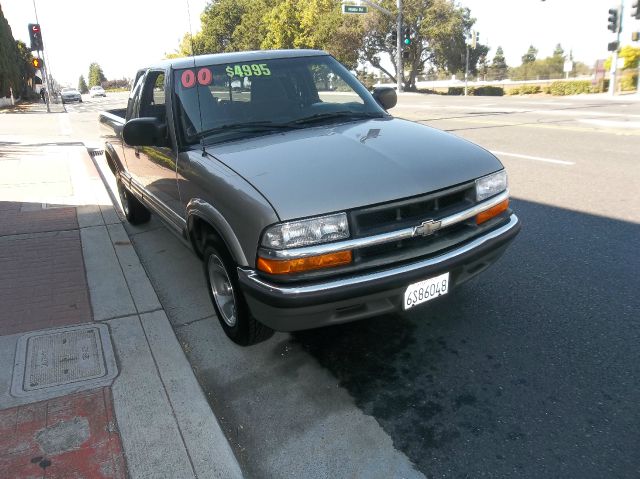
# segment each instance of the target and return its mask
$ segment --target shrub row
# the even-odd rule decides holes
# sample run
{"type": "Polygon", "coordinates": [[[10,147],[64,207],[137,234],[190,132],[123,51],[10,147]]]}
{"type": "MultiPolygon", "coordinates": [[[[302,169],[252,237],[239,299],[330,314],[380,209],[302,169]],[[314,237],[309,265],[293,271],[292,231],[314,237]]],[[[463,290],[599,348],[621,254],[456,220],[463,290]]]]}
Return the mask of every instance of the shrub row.
{"type": "MultiPolygon", "coordinates": [[[[468,95],[473,96],[504,96],[504,90],[502,87],[492,86],[483,86],[479,87],[468,87],[468,95]]],[[[464,87],[449,87],[446,95],[464,95],[464,87]]]]}
{"type": "Polygon", "coordinates": [[[520,85],[522,86],[513,87],[507,91],[508,95],[517,95],[536,94],[542,91],[541,87],[538,85],[520,85]]]}
{"type": "Polygon", "coordinates": [[[556,96],[577,95],[575,94],[591,93],[593,90],[591,81],[587,80],[575,80],[573,81],[559,81],[553,82],[550,86],[549,90],[552,95],[556,96]]]}

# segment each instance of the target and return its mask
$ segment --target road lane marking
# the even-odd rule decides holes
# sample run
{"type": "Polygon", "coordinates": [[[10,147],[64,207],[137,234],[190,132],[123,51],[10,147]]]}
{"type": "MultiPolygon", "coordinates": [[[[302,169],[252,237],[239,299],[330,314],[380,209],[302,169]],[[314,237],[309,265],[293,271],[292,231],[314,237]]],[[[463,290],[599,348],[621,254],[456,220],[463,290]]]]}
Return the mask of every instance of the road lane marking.
{"type": "Polygon", "coordinates": [[[640,121],[620,121],[606,120],[584,119],[578,120],[584,123],[591,124],[596,126],[600,126],[612,128],[635,129],[640,129],[640,121]]]}
{"type": "Polygon", "coordinates": [[[516,158],[529,159],[529,160],[538,161],[556,164],[566,165],[570,166],[576,163],[562,160],[546,158],[534,156],[513,153],[494,151],[492,149],[491,153],[500,156],[508,156],[516,158]]]}
{"type": "Polygon", "coordinates": [[[483,128],[512,127],[547,129],[591,133],[611,134],[618,136],[640,136],[640,131],[635,131],[632,129],[622,129],[598,128],[576,127],[561,125],[556,122],[538,123],[527,122],[521,123],[509,123],[502,121],[479,120],[474,118],[462,117],[464,118],[455,117],[457,118],[435,118],[426,120],[422,119],[412,120],[418,122],[430,124],[434,122],[443,121],[459,122],[473,124],[490,125],[492,126],[480,127],[458,128],[439,128],[449,132],[454,132],[464,130],[483,128]]]}

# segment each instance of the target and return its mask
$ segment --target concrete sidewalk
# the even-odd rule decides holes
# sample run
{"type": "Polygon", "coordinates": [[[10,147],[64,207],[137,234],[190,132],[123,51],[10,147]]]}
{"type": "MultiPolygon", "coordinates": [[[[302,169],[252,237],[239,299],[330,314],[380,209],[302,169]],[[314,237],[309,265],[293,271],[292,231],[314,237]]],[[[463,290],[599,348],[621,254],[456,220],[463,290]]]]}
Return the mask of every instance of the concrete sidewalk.
{"type": "Polygon", "coordinates": [[[122,224],[121,218],[94,164],[83,145],[40,136],[36,144],[31,137],[12,135],[12,114],[0,115],[0,235],[0,442],[0,478],[54,477],[119,478],[230,478],[242,476],[239,465],[204,396],[122,224]]]}

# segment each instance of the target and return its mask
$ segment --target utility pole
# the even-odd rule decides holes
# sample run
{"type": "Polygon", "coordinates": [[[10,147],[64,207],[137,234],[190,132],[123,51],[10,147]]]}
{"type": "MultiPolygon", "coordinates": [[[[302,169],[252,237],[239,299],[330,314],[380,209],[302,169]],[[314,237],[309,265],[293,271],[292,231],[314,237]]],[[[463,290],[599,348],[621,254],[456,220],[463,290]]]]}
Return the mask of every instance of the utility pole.
{"type": "Polygon", "coordinates": [[[468,96],[468,80],[469,60],[469,46],[468,42],[465,42],[466,49],[465,68],[465,79],[464,96],[468,96]]]}
{"type": "MultiPolygon", "coordinates": [[[[469,62],[469,57],[470,51],[469,39],[466,39],[465,44],[466,48],[465,71],[465,84],[464,95],[467,96],[468,94],[468,84],[469,62]]],[[[471,36],[471,48],[476,49],[479,41],[479,33],[472,29],[471,36]]]]}

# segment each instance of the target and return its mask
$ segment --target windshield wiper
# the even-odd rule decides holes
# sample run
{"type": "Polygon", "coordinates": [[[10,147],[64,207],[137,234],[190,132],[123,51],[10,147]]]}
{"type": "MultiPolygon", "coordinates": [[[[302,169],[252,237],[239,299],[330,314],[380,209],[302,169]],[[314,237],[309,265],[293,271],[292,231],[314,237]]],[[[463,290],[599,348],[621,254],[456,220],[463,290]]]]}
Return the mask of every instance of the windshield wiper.
{"type": "Polygon", "coordinates": [[[317,122],[325,120],[336,119],[355,119],[378,118],[382,118],[385,116],[381,113],[371,112],[335,111],[337,112],[330,112],[320,113],[305,117],[289,122],[289,124],[299,125],[317,122]]]}
{"type": "Polygon", "coordinates": [[[205,130],[196,134],[193,138],[201,139],[208,136],[229,131],[245,130],[251,132],[277,130],[300,128],[294,124],[288,123],[275,123],[271,121],[254,121],[252,122],[247,122],[228,124],[205,130]]]}

